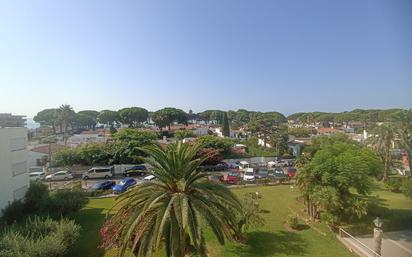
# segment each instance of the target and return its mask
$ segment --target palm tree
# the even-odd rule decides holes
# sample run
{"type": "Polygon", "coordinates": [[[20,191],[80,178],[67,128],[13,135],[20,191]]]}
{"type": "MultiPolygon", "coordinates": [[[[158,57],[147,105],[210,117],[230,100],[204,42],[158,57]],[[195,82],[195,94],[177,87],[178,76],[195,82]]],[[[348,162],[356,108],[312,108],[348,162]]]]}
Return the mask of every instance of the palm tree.
{"type": "Polygon", "coordinates": [[[236,217],[241,209],[241,205],[236,196],[223,186],[210,182],[206,179],[207,173],[199,172],[198,168],[201,163],[211,156],[207,155],[197,159],[196,155],[203,145],[198,144],[185,144],[180,142],[168,145],[165,150],[157,145],[148,146],[141,149],[150,157],[144,160],[152,166],[150,173],[156,176],[156,180],[146,182],[137,186],[121,196],[116,206],[122,206],[110,220],[110,224],[115,224],[115,235],[111,237],[115,242],[113,246],[120,247],[117,256],[123,256],[130,249],[137,257],[144,256],[152,256],[153,252],[163,243],[167,257],[182,257],[197,254],[201,256],[208,256],[204,236],[204,227],[208,225],[220,243],[224,244],[226,238],[234,241],[240,235],[236,225],[236,217]]]}
{"type": "Polygon", "coordinates": [[[65,143],[65,144],[67,143],[67,139],[66,135],[68,128],[69,124],[69,120],[71,116],[74,112],[72,107],[69,105],[65,104],[59,107],[59,117],[62,123],[62,128],[64,129],[64,133],[63,135],[65,143]]]}
{"type": "Polygon", "coordinates": [[[370,138],[370,142],[372,143],[372,147],[379,153],[384,164],[384,171],[383,178],[384,182],[387,179],[389,172],[391,166],[392,158],[390,150],[393,148],[393,144],[396,136],[396,131],[394,127],[390,124],[382,124],[375,128],[373,132],[374,135],[370,138]]]}

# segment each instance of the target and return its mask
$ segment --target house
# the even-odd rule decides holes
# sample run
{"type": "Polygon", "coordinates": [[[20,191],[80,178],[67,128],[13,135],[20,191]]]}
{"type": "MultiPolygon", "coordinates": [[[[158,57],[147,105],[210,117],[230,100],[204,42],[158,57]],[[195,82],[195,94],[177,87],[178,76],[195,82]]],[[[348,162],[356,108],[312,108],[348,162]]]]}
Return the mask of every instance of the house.
{"type": "Polygon", "coordinates": [[[101,129],[103,130],[89,131],[84,131],[80,134],[76,134],[68,138],[67,143],[70,146],[76,146],[81,144],[90,143],[105,143],[111,139],[111,135],[109,131],[105,129],[101,129]]]}
{"type": "Polygon", "coordinates": [[[50,153],[53,154],[57,152],[66,148],[68,148],[66,146],[58,144],[44,144],[33,147],[31,147],[28,152],[28,165],[29,169],[33,167],[38,167],[42,166],[41,162],[42,158],[46,158],[43,156],[48,156],[50,153]]]}
{"type": "Polygon", "coordinates": [[[330,135],[338,133],[340,133],[342,132],[332,127],[320,127],[322,128],[317,128],[316,131],[317,131],[317,135],[330,135]]]}
{"type": "MultiPolygon", "coordinates": [[[[217,135],[219,137],[224,137],[223,135],[222,128],[220,127],[215,127],[213,128],[212,129],[213,133],[217,135]]],[[[230,130],[229,138],[238,138],[241,132],[240,130],[230,130]]]]}
{"type": "Polygon", "coordinates": [[[13,128],[0,128],[0,187],[1,191],[0,196],[0,209],[2,209],[12,202],[23,198],[29,186],[28,168],[27,133],[27,129],[22,127],[17,127],[13,128]]]}

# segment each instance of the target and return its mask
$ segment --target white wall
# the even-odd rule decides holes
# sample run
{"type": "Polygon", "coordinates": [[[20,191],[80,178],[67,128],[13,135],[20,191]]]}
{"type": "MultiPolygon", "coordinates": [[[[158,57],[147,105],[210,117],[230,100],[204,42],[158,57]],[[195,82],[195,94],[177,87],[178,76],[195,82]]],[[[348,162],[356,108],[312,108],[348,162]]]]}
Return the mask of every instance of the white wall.
{"type": "Polygon", "coordinates": [[[38,166],[37,161],[39,159],[41,160],[43,156],[47,156],[47,154],[31,151],[29,151],[28,154],[28,168],[38,166]]]}
{"type": "Polygon", "coordinates": [[[27,128],[0,128],[0,209],[3,209],[10,202],[22,198],[29,185],[28,172],[27,174],[28,169],[27,132],[27,128]]]}

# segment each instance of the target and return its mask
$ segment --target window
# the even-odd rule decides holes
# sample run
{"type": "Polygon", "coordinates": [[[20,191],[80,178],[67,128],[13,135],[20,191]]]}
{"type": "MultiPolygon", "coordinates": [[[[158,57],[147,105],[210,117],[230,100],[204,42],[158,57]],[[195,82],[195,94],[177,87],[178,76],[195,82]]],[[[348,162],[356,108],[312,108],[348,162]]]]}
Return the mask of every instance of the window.
{"type": "Polygon", "coordinates": [[[22,174],[27,173],[27,162],[25,161],[23,162],[21,162],[12,164],[12,170],[13,176],[16,176],[22,174]]]}
{"type": "Polygon", "coordinates": [[[25,150],[26,148],[26,138],[22,137],[20,138],[15,138],[10,140],[10,151],[16,151],[25,150]]]}
{"type": "Polygon", "coordinates": [[[98,173],[110,172],[110,169],[97,169],[95,170],[97,174],[98,173]]]}
{"type": "Polygon", "coordinates": [[[15,201],[20,200],[24,197],[26,192],[27,192],[28,188],[27,184],[26,186],[24,186],[18,189],[13,191],[13,197],[15,201]]]}

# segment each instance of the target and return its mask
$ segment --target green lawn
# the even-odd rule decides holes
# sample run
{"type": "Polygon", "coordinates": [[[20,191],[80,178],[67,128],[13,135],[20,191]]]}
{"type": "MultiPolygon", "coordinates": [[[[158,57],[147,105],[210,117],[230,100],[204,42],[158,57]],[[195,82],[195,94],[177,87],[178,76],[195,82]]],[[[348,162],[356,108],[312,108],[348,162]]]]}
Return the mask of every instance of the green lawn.
{"type": "MultiPolygon", "coordinates": [[[[264,211],[263,215],[266,223],[264,226],[248,233],[248,241],[245,245],[228,243],[224,246],[220,246],[210,233],[206,234],[210,256],[230,256],[251,257],[256,256],[271,257],[292,256],[325,257],[329,256],[338,257],[351,257],[355,256],[345,249],[330,230],[323,223],[312,224],[313,227],[304,226],[301,220],[303,230],[296,232],[288,232],[283,226],[285,218],[293,210],[302,213],[302,205],[295,200],[298,195],[297,189],[291,189],[288,185],[276,186],[252,187],[232,189],[240,196],[247,192],[259,192],[263,197],[261,201],[261,207],[264,211]]],[[[108,209],[114,204],[114,199],[92,199],[87,206],[76,215],[76,220],[83,228],[78,244],[68,256],[73,257],[77,256],[88,257],[107,257],[111,255],[98,248],[99,242],[99,230],[108,209]]],[[[412,217],[412,201],[401,195],[380,190],[373,193],[379,195],[379,206],[374,212],[384,211],[383,217],[391,226],[400,222],[398,221],[388,221],[400,217],[401,222],[411,227],[412,217]]],[[[369,217],[358,223],[358,227],[371,221],[373,217],[369,217]]],[[[162,251],[158,256],[163,256],[162,251]]]]}

